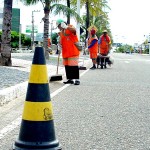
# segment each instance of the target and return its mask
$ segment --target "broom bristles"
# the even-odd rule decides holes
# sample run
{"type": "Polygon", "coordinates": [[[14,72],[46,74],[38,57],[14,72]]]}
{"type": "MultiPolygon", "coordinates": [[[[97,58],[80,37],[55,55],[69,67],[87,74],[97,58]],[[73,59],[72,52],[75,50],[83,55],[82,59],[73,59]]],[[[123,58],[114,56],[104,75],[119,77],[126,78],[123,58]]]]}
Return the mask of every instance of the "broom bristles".
{"type": "Polygon", "coordinates": [[[58,81],[62,80],[62,75],[54,75],[56,76],[51,76],[50,81],[58,81]]]}

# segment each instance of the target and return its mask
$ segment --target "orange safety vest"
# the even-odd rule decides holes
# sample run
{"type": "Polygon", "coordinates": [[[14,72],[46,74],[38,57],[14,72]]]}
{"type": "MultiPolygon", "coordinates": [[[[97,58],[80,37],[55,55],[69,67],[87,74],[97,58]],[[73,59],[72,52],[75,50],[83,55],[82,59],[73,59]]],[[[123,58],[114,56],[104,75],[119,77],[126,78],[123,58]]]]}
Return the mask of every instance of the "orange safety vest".
{"type": "Polygon", "coordinates": [[[90,49],[89,47],[89,52],[92,53],[98,53],[98,40],[97,36],[95,37],[90,37],[88,40],[88,46],[89,46],[95,38],[97,41],[90,49]]]}
{"type": "Polygon", "coordinates": [[[64,30],[60,32],[60,42],[62,46],[62,56],[63,58],[67,58],[77,56],[79,56],[80,52],[79,51],[74,44],[75,42],[79,42],[78,41],[77,35],[73,33],[68,29],[64,29],[64,30]]]}
{"type": "Polygon", "coordinates": [[[48,39],[48,47],[52,46],[51,45],[51,41],[49,37],[48,39]]]}
{"type": "Polygon", "coordinates": [[[100,45],[100,54],[105,55],[107,55],[109,51],[109,44],[111,43],[110,38],[111,37],[107,36],[106,37],[102,35],[101,37],[100,35],[100,42],[101,40],[100,45]]]}

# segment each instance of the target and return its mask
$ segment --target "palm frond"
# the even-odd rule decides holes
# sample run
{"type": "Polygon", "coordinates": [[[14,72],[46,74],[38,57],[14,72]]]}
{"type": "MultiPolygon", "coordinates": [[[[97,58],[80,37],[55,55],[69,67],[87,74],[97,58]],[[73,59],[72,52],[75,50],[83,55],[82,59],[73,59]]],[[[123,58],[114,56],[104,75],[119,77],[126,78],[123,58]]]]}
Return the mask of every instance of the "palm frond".
{"type": "Polygon", "coordinates": [[[55,4],[51,6],[51,9],[55,15],[60,14],[63,12],[63,13],[65,16],[70,15],[70,16],[75,18],[78,22],[82,23],[83,22],[81,18],[75,11],[75,9],[71,8],[68,7],[62,4],[55,4]]]}
{"type": "Polygon", "coordinates": [[[36,4],[42,0],[19,0],[25,5],[32,5],[36,4]]]}

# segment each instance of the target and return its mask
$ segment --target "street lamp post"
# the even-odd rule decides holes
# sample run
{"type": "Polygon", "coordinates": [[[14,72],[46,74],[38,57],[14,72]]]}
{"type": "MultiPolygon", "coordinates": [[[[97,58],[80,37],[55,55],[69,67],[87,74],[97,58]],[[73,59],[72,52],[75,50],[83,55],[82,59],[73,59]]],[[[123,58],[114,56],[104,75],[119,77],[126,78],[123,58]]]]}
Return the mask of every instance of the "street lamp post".
{"type": "Polygon", "coordinates": [[[34,49],[34,12],[40,12],[40,10],[33,10],[32,13],[32,44],[31,45],[33,51],[34,49]]]}

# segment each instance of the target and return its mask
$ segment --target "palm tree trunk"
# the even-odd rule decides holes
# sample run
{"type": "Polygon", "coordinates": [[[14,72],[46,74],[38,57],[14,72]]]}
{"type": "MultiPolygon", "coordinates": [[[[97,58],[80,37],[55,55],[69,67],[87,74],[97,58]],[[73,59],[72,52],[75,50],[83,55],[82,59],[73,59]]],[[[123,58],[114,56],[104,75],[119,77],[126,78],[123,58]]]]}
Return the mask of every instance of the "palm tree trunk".
{"type": "Polygon", "coordinates": [[[86,3],[86,16],[87,14],[86,21],[86,39],[88,36],[88,31],[87,30],[90,24],[89,20],[90,22],[89,17],[90,19],[89,12],[89,1],[87,0],[86,3]]]}
{"type": "Polygon", "coordinates": [[[50,7],[50,3],[48,2],[46,2],[44,10],[44,13],[45,15],[43,19],[44,23],[44,33],[43,46],[45,50],[45,55],[46,59],[49,59],[49,53],[48,44],[49,30],[49,19],[50,7]]]}
{"type": "Polygon", "coordinates": [[[4,14],[3,21],[2,32],[1,41],[2,39],[1,48],[0,63],[0,65],[5,66],[12,66],[11,55],[11,27],[12,11],[12,6],[13,0],[4,0],[4,5],[3,16],[4,14]]]}
{"type": "MultiPolygon", "coordinates": [[[[67,24],[70,24],[70,14],[68,12],[67,19],[67,24]]],[[[70,7],[70,0],[67,0],[67,7],[71,8],[70,7]]]]}

